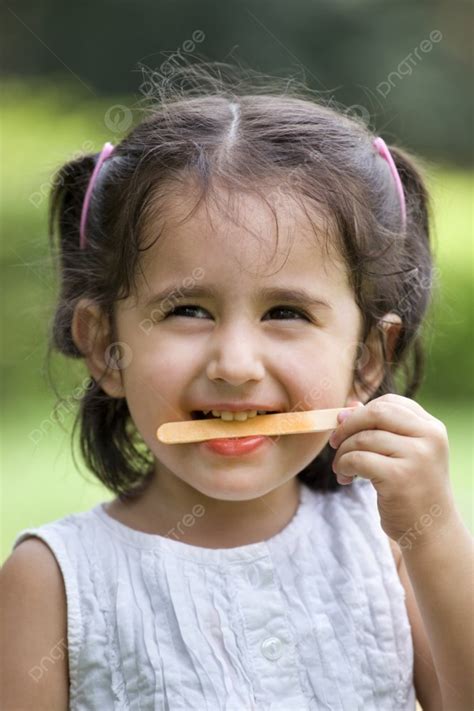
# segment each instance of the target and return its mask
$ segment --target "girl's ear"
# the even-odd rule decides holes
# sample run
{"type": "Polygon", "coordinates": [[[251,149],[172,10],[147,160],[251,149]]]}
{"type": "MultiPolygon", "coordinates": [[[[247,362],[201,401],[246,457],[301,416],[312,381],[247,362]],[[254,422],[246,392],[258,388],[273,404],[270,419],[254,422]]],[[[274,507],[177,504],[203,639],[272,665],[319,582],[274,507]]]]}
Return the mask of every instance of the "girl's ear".
{"type": "Polygon", "coordinates": [[[90,299],[81,299],[75,307],[71,328],[72,337],[77,347],[82,353],[87,366],[92,377],[99,382],[102,389],[112,398],[125,397],[121,369],[113,364],[111,352],[112,348],[111,331],[109,320],[101,307],[94,301],[90,299]]]}
{"type": "Polygon", "coordinates": [[[387,363],[391,361],[396,343],[402,326],[402,319],[396,314],[391,312],[384,315],[369,335],[365,344],[362,350],[362,354],[359,360],[359,371],[370,389],[370,394],[364,389],[361,393],[357,389],[357,383],[353,385],[347,397],[347,401],[356,399],[365,403],[369,398],[376,391],[383,379],[384,373],[384,361],[379,331],[381,331],[384,343],[387,363]]]}

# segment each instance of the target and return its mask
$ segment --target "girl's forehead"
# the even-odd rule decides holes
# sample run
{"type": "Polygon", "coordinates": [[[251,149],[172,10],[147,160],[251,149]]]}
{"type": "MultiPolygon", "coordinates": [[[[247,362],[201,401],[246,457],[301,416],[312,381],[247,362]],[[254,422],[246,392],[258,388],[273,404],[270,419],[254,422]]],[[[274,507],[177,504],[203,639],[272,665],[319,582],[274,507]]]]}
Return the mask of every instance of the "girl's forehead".
{"type": "Polygon", "coordinates": [[[152,224],[147,224],[147,232],[152,238],[152,246],[143,252],[143,273],[154,281],[173,275],[183,278],[197,269],[203,270],[211,278],[257,278],[285,275],[297,279],[304,275],[328,282],[347,283],[345,266],[337,250],[333,225],[326,215],[301,205],[301,201],[291,194],[277,193],[275,188],[264,193],[264,197],[248,193],[219,193],[216,200],[202,200],[196,208],[196,198],[182,192],[168,196],[163,202],[154,229],[152,224]]]}

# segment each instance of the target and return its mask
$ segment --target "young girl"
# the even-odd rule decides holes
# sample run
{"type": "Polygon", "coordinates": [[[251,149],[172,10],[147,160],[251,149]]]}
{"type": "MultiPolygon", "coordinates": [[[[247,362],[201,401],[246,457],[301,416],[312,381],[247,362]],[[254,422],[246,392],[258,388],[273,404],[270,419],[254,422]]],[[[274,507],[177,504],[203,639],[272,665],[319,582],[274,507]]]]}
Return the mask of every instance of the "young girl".
{"type": "Polygon", "coordinates": [[[301,92],[230,92],[217,88],[163,100],[122,142],[68,163],[58,171],[51,199],[51,226],[59,241],[61,290],[53,325],[52,346],[70,358],[83,358],[91,376],[78,413],[81,449],[88,467],[117,496],[110,502],[18,534],[2,573],[7,651],[4,657],[4,709],[212,711],[412,710],[418,698],[424,709],[468,710],[472,702],[470,608],[471,538],[453,502],[445,425],[412,399],[422,378],[421,330],[430,301],[432,274],[426,189],[415,163],[404,151],[387,145],[357,121],[301,92]],[[156,431],[162,423],[204,417],[248,419],[260,413],[347,407],[335,431],[169,445],[158,441],[156,431]]]}

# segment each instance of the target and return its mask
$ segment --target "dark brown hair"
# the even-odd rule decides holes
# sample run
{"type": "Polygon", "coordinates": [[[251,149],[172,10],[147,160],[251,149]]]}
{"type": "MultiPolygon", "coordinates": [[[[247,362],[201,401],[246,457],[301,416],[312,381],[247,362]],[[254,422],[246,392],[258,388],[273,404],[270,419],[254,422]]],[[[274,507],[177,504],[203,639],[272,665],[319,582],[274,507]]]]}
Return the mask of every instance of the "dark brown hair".
{"type": "MultiPolygon", "coordinates": [[[[104,163],[93,192],[87,223],[87,249],[79,249],[79,224],[84,195],[98,155],[85,155],[62,166],[56,173],[50,199],[50,232],[53,255],[58,268],[60,290],[48,352],[48,363],[54,350],[74,359],[83,357],[72,339],[71,326],[74,307],[81,298],[93,298],[108,316],[114,334],[114,304],[134,292],[141,253],[147,249],[145,228],[151,216],[159,215],[161,202],[177,183],[192,178],[199,191],[199,202],[209,196],[216,182],[230,189],[257,193],[266,201],[264,186],[275,185],[296,197],[307,212],[311,208],[329,216],[333,228],[331,238],[345,262],[350,283],[363,318],[361,345],[375,332],[384,358],[384,378],[369,400],[393,391],[411,398],[419,388],[423,372],[422,328],[431,297],[433,272],[429,238],[428,195],[420,172],[411,155],[397,147],[389,146],[403,184],[407,210],[407,230],[402,233],[400,207],[394,182],[386,163],[371,146],[375,135],[362,121],[351,117],[340,107],[318,100],[307,86],[293,81],[292,85],[247,70],[245,79],[230,65],[200,63],[175,70],[174,81],[160,87],[158,99],[145,107],[143,118],[115,148],[112,156],[104,163]],[[391,311],[399,314],[403,323],[391,360],[387,362],[381,330],[376,327],[382,316],[391,311]]],[[[145,487],[153,473],[153,457],[134,426],[125,398],[110,398],[92,377],[82,396],[72,435],[80,427],[80,449],[88,467],[108,488],[122,498],[134,496],[145,487]]],[[[334,452],[329,445],[297,476],[314,489],[331,490],[339,488],[331,469],[334,452]]],[[[355,358],[353,379],[369,392],[361,371],[360,358],[355,358]]]]}

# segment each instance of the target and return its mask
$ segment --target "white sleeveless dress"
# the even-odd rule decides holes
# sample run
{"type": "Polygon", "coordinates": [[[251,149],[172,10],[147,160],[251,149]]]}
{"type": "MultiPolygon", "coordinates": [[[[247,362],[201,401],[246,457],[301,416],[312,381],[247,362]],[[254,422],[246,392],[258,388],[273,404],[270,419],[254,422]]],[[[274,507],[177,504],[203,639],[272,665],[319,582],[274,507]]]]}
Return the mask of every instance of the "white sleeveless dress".
{"type": "Polygon", "coordinates": [[[375,489],[369,481],[360,479],[336,492],[319,493],[301,483],[299,508],[285,528],[269,540],[228,549],[210,549],[193,546],[176,539],[136,531],[111,518],[101,504],[86,512],[73,514],[39,527],[22,530],[17,536],[12,547],[32,535],[49,545],[63,573],[67,599],[67,623],[71,711],[414,711],[413,646],[404,597],[389,542],[380,525],[375,489]]]}

